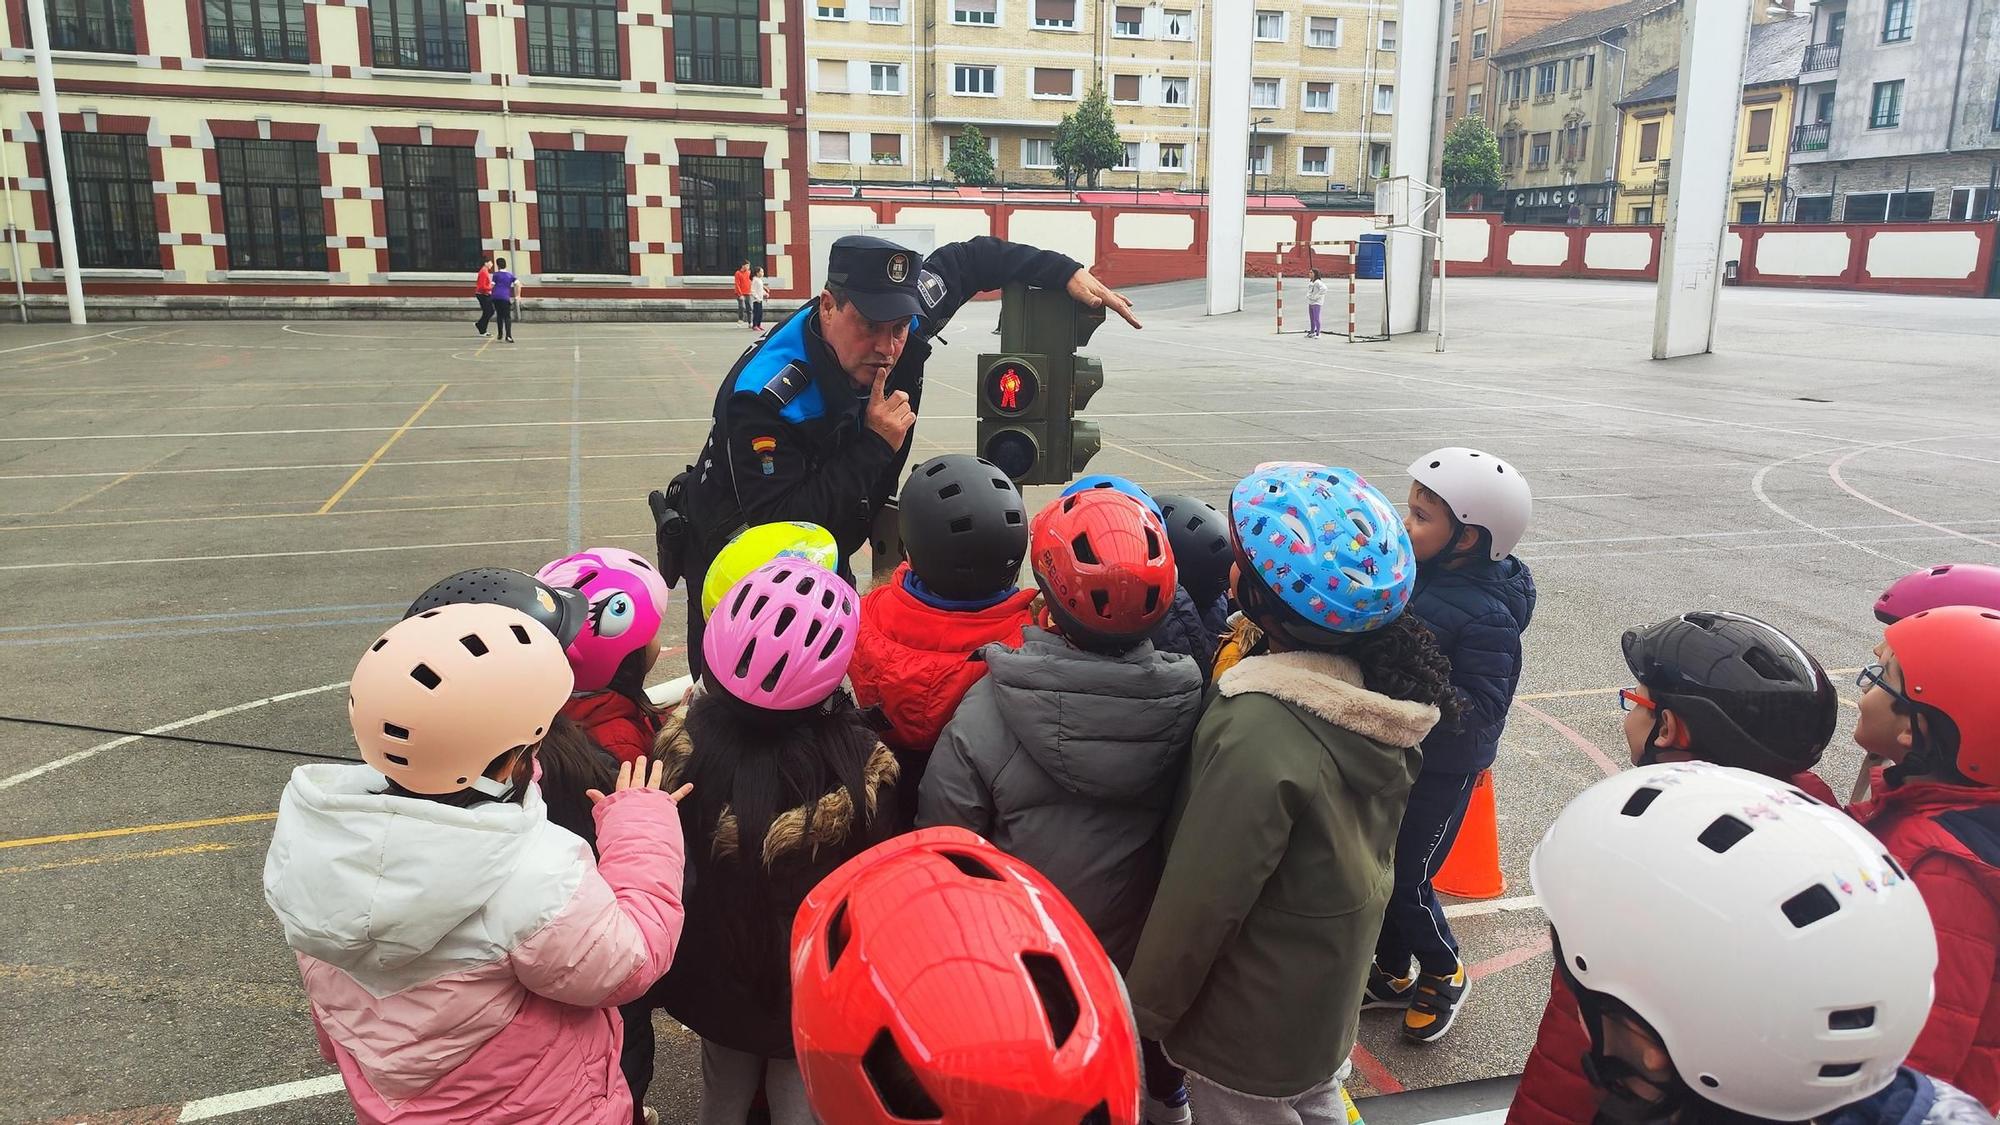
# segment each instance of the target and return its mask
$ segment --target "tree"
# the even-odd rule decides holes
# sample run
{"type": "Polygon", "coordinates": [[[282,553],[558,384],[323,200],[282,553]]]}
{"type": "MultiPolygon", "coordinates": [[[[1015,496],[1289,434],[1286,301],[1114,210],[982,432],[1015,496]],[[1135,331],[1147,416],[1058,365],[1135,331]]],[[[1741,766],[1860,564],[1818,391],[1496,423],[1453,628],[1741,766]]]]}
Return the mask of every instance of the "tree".
{"type": "Polygon", "coordinates": [[[1452,207],[1463,207],[1474,194],[1489,194],[1501,188],[1501,163],[1497,139],[1482,119],[1467,116],[1456,123],[1446,137],[1443,152],[1443,184],[1452,207]]]}
{"type": "Polygon", "coordinates": [[[1054,163],[1069,184],[1083,178],[1091,188],[1096,188],[1100,173],[1119,164],[1123,156],[1123,147],[1110,111],[1105,87],[1099,83],[1093,85],[1075,112],[1064,116],[1057,127],[1053,144],[1054,163]]]}
{"type": "Polygon", "coordinates": [[[953,139],[947,170],[963,185],[984,187],[995,181],[995,164],[986,139],[977,127],[967,124],[960,135],[953,139]]]}

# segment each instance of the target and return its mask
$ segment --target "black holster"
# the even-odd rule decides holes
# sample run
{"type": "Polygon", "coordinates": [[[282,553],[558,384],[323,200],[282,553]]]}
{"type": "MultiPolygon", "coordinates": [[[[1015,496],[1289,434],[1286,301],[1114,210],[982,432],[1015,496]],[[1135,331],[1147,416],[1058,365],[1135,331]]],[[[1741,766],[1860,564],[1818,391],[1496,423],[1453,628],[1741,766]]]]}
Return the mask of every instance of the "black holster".
{"type": "Polygon", "coordinates": [[[685,574],[693,528],[688,508],[687,484],[694,467],[689,466],[673,478],[665,490],[653,490],[647,500],[655,522],[657,561],[663,578],[669,587],[680,583],[685,574]]]}

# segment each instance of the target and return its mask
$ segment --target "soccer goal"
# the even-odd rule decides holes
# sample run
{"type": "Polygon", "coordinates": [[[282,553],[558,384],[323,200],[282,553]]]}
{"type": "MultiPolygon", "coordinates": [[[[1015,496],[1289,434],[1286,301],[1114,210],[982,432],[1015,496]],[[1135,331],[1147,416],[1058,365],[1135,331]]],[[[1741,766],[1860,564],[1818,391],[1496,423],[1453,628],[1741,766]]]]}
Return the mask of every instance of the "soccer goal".
{"type": "Polygon", "coordinates": [[[1322,332],[1344,336],[1350,342],[1378,342],[1388,339],[1388,291],[1385,269],[1375,269],[1376,278],[1359,278],[1361,238],[1279,242],[1274,254],[1275,304],[1275,334],[1303,333],[1309,330],[1309,314],[1305,312],[1307,285],[1316,268],[1329,283],[1330,297],[1345,282],[1345,333],[1339,331],[1338,300],[1329,300],[1332,323],[1322,322],[1322,332]],[[1286,325],[1285,305],[1288,283],[1299,310],[1289,330],[1286,325]],[[1371,326],[1367,333],[1360,330],[1363,319],[1371,326]]]}
{"type": "MultiPolygon", "coordinates": [[[[1446,270],[1443,235],[1446,212],[1444,190],[1409,176],[1394,176],[1377,183],[1374,226],[1383,233],[1411,235],[1426,240],[1433,252],[1432,259],[1435,264],[1436,298],[1432,313],[1432,327],[1435,332],[1435,351],[1444,352],[1444,318],[1446,270]]],[[[1385,311],[1382,331],[1388,332],[1388,319],[1385,311]]],[[[1384,285],[1388,286],[1389,268],[1384,268],[1384,285]]]]}

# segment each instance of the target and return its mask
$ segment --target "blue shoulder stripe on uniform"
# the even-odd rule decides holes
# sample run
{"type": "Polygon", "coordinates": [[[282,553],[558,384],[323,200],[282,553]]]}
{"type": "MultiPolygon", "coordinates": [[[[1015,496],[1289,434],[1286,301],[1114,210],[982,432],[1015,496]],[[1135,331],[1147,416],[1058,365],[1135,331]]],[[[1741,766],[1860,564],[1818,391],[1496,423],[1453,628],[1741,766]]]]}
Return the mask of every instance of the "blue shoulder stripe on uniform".
{"type": "Polygon", "coordinates": [[[811,378],[810,362],[805,337],[805,326],[811,315],[803,311],[790,317],[761,342],[756,352],[740,368],[731,394],[759,394],[782,374],[786,367],[794,365],[808,378],[805,388],[781,407],[781,416],[786,422],[799,423],[822,416],[825,412],[825,405],[816,380],[811,378]]]}

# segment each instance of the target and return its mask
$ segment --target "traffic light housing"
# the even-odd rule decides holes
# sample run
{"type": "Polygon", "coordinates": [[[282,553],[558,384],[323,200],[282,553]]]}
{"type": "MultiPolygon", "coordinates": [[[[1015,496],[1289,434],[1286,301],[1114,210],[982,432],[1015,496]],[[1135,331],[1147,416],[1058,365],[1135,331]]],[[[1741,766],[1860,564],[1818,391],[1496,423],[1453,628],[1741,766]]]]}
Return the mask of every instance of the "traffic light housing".
{"type": "Polygon", "coordinates": [[[1103,385],[1103,371],[1097,359],[1075,355],[1104,320],[1104,310],[1087,308],[1071,300],[1065,292],[1012,284],[1003,291],[1000,325],[1001,351],[978,356],[977,441],[979,455],[994,463],[1019,484],[1066,484],[1102,448],[1098,425],[1073,418],[1103,385]]]}

